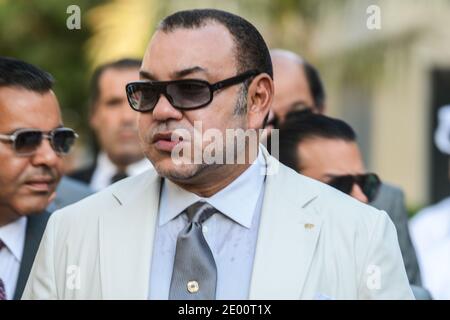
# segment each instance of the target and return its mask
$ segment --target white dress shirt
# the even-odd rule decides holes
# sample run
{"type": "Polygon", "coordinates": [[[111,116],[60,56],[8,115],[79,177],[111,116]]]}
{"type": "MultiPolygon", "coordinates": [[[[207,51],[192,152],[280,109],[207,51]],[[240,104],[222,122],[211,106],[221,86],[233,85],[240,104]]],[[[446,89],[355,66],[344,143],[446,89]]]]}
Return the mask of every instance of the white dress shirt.
{"type": "MultiPolygon", "coordinates": [[[[117,172],[117,168],[114,163],[112,163],[108,156],[104,152],[100,152],[97,158],[96,167],[91,180],[90,185],[91,189],[95,191],[99,191],[105,188],[111,184],[111,179],[117,172]]],[[[143,159],[137,162],[130,165],[126,168],[126,174],[129,176],[134,176],[139,174],[153,167],[151,163],[148,159],[144,157],[143,159]]]]}
{"type": "Polygon", "coordinates": [[[0,251],[0,277],[4,282],[7,299],[11,300],[13,298],[16,287],[24,246],[27,221],[26,217],[22,217],[17,220],[4,226],[0,227],[0,238],[5,246],[0,251]]]}
{"type": "Polygon", "coordinates": [[[225,188],[209,198],[202,198],[177,186],[169,180],[165,179],[162,187],[158,220],[156,231],[150,276],[149,293],[149,299],[168,299],[178,234],[188,223],[187,216],[179,214],[195,202],[202,200],[209,203],[223,214],[215,214],[203,223],[203,232],[206,240],[212,251],[217,267],[217,280],[216,299],[247,299],[248,297],[256,244],[265,183],[265,160],[260,149],[258,157],[241,175],[225,188]]]}
{"type": "Polygon", "coordinates": [[[420,268],[423,286],[430,291],[434,299],[450,299],[450,197],[434,205],[423,209],[414,216],[409,225],[412,241],[415,248],[420,268]]]}

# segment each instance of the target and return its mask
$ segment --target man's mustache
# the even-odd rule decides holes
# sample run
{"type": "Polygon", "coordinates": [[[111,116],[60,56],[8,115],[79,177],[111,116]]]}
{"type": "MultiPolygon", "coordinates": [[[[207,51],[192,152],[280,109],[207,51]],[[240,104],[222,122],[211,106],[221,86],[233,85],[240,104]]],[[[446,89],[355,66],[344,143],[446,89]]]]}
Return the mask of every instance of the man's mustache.
{"type": "Polygon", "coordinates": [[[27,181],[37,179],[44,179],[49,180],[56,181],[60,176],[59,172],[56,169],[45,166],[41,166],[33,170],[33,172],[30,172],[27,176],[25,180],[27,181]]]}
{"type": "Polygon", "coordinates": [[[186,132],[187,130],[191,135],[193,131],[193,127],[189,128],[182,126],[178,124],[173,124],[161,123],[150,131],[146,136],[146,141],[150,142],[153,141],[155,135],[163,133],[172,132],[172,133],[181,132],[186,132]]]}

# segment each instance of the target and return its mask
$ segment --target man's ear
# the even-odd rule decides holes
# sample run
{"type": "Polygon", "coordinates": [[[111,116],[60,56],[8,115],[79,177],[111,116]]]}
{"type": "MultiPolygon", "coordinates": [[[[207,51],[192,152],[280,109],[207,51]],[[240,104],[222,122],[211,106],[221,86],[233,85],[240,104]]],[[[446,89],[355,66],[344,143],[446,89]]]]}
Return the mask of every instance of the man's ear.
{"type": "Polygon", "coordinates": [[[269,112],[272,103],[274,92],[274,87],[272,78],[266,73],[262,73],[254,78],[249,87],[248,93],[247,110],[247,127],[254,129],[259,129],[263,127],[264,121],[269,112]]]}

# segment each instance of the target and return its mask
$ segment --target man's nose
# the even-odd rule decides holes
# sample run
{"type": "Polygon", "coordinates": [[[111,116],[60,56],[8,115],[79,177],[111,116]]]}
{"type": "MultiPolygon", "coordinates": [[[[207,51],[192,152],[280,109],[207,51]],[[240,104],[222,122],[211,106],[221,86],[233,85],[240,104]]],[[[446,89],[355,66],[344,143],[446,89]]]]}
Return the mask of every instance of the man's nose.
{"type": "Polygon", "coordinates": [[[166,97],[162,94],[161,94],[155,107],[152,112],[152,116],[154,120],[159,121],[166,121],[170,119],[173,119],[180,120],[183,116],[181,111],[173,107],[166,97]]]}
{"type": "Polygon", "coordinates": [[[51,145],[49,140],[47,139],[43,139],[42,143],[40,145],[37,149],[35,153],[32,157],[32,164],[35,166],[40,166],[44,165],[48,167],[55,167],[61,159],[61,158],[54,150],[51,145]]]}
{"type": "Polygon", "coordinates": [[[354,183],[351,191],[350,195],[360,201],[367,204],[368,203],[368,199],[358,184],[354,183]]]}

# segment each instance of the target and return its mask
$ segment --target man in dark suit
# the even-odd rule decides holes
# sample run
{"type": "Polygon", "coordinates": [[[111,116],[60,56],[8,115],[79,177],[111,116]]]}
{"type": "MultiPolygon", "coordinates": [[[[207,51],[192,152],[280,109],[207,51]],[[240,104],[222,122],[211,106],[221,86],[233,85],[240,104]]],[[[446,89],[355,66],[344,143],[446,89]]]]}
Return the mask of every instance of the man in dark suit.
{"type": "MultiPolygon", "coordinates": [[[[318,70],[306,60],[294,53],[286,50],[278,49],[273,49],[271,53],[274,71],[274,84],[275,90],[274,101],[272,106],[273,116],[272,123],[282,123],[289,112],[308,109],[315,113],[324,114],[326,109],[326,98],[325,89],[318,70]]],[[[386,211],[396,226],[400,246],[406,269],[409,281],[413,284],[421,285],[420,273],[416,255],[410,236],[408,226],[408,218],[404,201],[403,191],[399,188],[390,184],[383,182],[380,187],[378,195],[370,204],[378,209],[386,211]]]]}
{"type": "Polygon", "coordinates": [[[411,283],[418,285],[422,285],[421,277],[416,252],[411,239],[408,224],[408,215],[405,204],[405,199],[403,191],[397,187],[387,183],[383,183],[376,198],[369,204],[379,209],[384,210],[388,213],[397,230],[399,242],[408,277],[411,283]]]}
{"type": "Polygon", "coordinates": [[[129,82],[139,79],[139,70],[141,61],[132,59],[122,59],[98,67],[94,72],[91,82],[90,113],[90,125],[95,134],[99,151],[93,164],[71,173],[70,177],[88,184],[93,191],[98,191],[119,180],[128,176],[132,176],[140,173],[151,167],[150,162],[143,155],[139,142],[137,130],[137,115],[129,107],[126,96],[125,85],[129,82]]]}
{"type": "Polygon", "coordinates": [[[17,299],[21,297],[27,279],[49,216],[46,207],[55,199],[57,186],[62,175],[63,157],[70,149],[77,137],[76,133],[71,129],[63,127],[58,101],[52,90],[53,80],[50,74],[22,61],[10,58],[0,57],[0,164],[0,235],[0,299],[17,299]]]}

